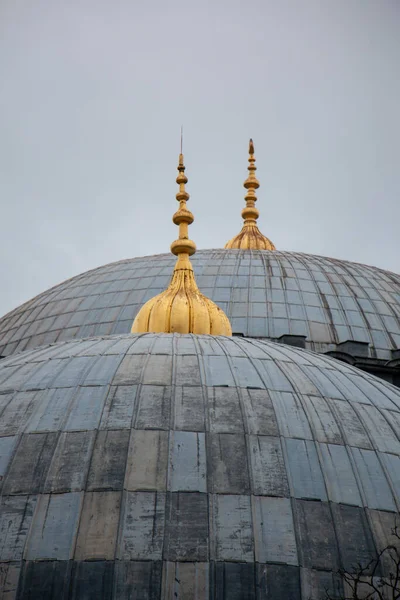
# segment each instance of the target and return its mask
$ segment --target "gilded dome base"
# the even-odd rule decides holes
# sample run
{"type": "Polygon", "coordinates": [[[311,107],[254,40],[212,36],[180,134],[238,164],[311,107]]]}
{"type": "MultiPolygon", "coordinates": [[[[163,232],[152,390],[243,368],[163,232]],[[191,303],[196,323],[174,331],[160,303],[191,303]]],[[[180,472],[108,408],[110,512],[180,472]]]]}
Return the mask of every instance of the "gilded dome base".
{"type": "Polygon", "coordinates": [[[250,249],[255,250],[268,250],[272,251],[276,250],[274,245],[267,237],[263,235],[255,224],[245,224],[239,234],[233,238],[225,245],[225,249],[239,249],[246,250],[250,249]]]}

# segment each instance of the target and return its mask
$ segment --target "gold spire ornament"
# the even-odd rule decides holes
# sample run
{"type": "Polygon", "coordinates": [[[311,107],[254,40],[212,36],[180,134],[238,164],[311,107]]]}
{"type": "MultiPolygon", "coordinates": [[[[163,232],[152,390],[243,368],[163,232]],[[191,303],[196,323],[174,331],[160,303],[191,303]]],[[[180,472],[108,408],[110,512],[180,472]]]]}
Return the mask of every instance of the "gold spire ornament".
{"type": "Polygon", "coordinates": [[[259,230],[257,224],[257,220],[259,216],[259,212],[255,206],[257,200],[256,191],[259,187],[259,183],[255,175],[256,168],[255,163],[253,139],[250,139],[249,146],[249,165],[248,167],[249,175],[244,184],[247,192],[245,196],[246,206],[241,213],[244,223],[241,232],[229,241],[225,246],[226,249],[244,249],[267,250],[276,250],[274,244],[265,236],[259,230]]]}
{"type": "Polygon", "coordinates": [[[187,209],[186,202],[190,199],[185,187],[187,180],[182,152],[179,157],[177,181],[179,188],[176,198],[179,203],[179,209],[173,216],[173,223],[179,226],[179,238],[171,244],[171,251],[177,258],[170,284],[165,291],[146,302],[137,315],[131,329],[131,333],[153,332],[157,333],[206,334],[232,336],[231,325],[223,310],[202,294],[199,290],[195,279],[192,265],[189,257],[196,252],[196,245],[188,236],[188,227],[194,220],[194,215],[187,209]]]}

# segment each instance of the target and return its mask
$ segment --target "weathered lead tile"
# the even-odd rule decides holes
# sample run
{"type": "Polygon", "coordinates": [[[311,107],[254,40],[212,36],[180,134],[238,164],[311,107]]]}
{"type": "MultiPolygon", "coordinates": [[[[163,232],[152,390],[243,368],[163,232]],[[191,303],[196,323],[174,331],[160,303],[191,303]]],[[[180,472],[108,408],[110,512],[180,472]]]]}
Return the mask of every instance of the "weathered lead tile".
{"type": "Polygon", "coordinates": [[[237,388],[219,387],[207,388],[208,406],[208,414],[210,431],[216,433],[244,433],[243,418],[240,406],[240,401],[237,388]]]}
{"type": "Polygon", "coordinates": [[[379,510],[368,510],[372,526],[373,533],[378,552],[390,545],[400,546],[399,541],[393,533],[395,527],[398,520],[398,514],[379,510]]]}
{"type": "Polygon", "coordinates": [[[102,429],[130,429],[131,427],[133,414],[136,404],[136,399],[137,385],[127,386],[119,386],[111,388],[107,397],[103,411],[100,427],[102,429]]]}
{"type": "Polygon", "coordinates": [[[178,355],[192,355],[197,354],[197,350],[194,338],[187,335],[176,337],[173,339],[174,343],[174,352],[178,355]]]}
{"type": "Polygon", "coordinates": [[[235,387],[235,382],[227,357],[220,355],[209,354],[203,356],[203,360],[207,386],[224,386],[235,387]]]}
{"type": "MultiPolygon", "coordinates": [[[[98,355],[103,353],[103,352],[110,344],[110,340],[102,340],[98,341],[94,340],[88,340],[82,342],[76,349],[73,355],[80,356],[94,356],[98,357],[98,355]]],[[[100,311],[96,311],[96,315],[99,317],[101,313],[100,311]]],[[[86,321],[88,324],[90,322],[86,321]]]]}
{"type": "Polygon", "coordinates": [[[124,481],[127,455],[130,434],[130,430],[100,430],[97,434],[91,461],[87,484],[87,489],[91,491],[98,490],[117,490],[122,489],[124,481]]]}
{"type": "Polygon", "coordinates": [[[217,340],[209,336],[198,336],[197,340],[200,346],[201,354],[205,356],[214,355],[224,355],[224,351],[221,347],[217,340]]]}
{"type": "Polygon", "coordinates": [[[48,559],[68,560],[72,558],[74,542],[79,521],[82,494],[76,493],[41,495],[38,500],[37,508],[25,552],[25,558],[29,560],[48,559]]]}
{"type": "Polygon", "coordinates": [[[284,563],[294,565],[298,565],[297,552],[292,511],[290,500],[285,498],[261,497],[252,497],[255,543],[255,556],[257,562],[265,562],[284,563]]]}
{"type": "Polygon", "coordinates": [[[27,494],[31,493],[35,494],[41,492],[54,451],[57,442],[58,434],[55,433],[27,434],[23,435],[16,451],[3,487],[3,494],[27,494]]]}
{"type": "Polygon", "coordinates": [[[248,437],[249,451],[249,455],[251,463],[251,479],[254,494],[258,495],[281,496],[289,496],[289,489],[284,461],[282,451],[280,438],[268,436],[259,436],[251,435],[248,437]]]}
{"type": "Polygon", "coordinates": [[[338,444],[343,444],[342,438],[338,424],[325,398],[314,396],[309,396],[303,395],[302,397],[305,409],[307,413],[316,441],[338,444]]]}
{"type": "Polygon", "coordinates": [[[7,403],[1,415],[0,424],[0,436],[8,436],[23,432],[28,421],[36,407],[35,398],[37,392],[28,391],[30,392],[16,392],[14,396],[7,403]]]}
{"type": "Polygon", "coordinates": [[[271,360],[261,360],[257,359],[253,362],[259,369],[265,385],[260,386],[265,387],[270,390],[281,392],[293,392],[293,387],[288,377],[279,367],[275,361],[271,360]]]}
{"type": "Polygon", "coordinates": [[[275,412],[270,395],[267,390],[246,389],[242,391],[243,402],[245,415],[246,428],[249,433],[264,435],[279,435],[278,426],[275,412]]]}
{"type": "Polygon", "coordinates": [[[334,502],[360,506],[363,505],[358,486],[350,460],[345,446],[330,444],[319,444],[320,453],[322,462],[322,468],[325,476],[325,480],[329,499],[334,502]]]}
{"type": "MultiPolygon", "coordinates": [[[[367,510],[369,517],[377,551],[381,552],[390,545],[397,548],[398,553],[400,550],[400,540],[394,534],[395,527],[398,525],[398,514],[385,511],[375,510],[367,510]]],[[[393,563],[391,553],[383,553],[381,560],[381,565],[384,575],[388,576],[391,571],[393,571],[393,563]]]]}
{"type": "Polygon", "coordinates": [[[170,433],[170,453],[169,460],[168,489],[171,491],[190,491],[207,492],[206,466],[205,433],[174,431],[170,433]]]}
{"type": "Polygon", "coordinates": [[[238,344],[237,344],[235,339],[231,337],[225,337],[218,340],[224,348],[227,355],[234,357],[247,357],[246,351],[238,344]]]}
{"type": "Polygon", "coordinates": [[[343,586],[340,576],[330,571],[323,571],[303,568],[300,570],[301,580],[302,598],[309,600],[321,600],[321,598],[325,598],[327,593],[333,598],[339,598],[343,596],[343,586]]]}
{"type": "Polygon", "coordinates": [[[232,370],[238,387],[247,388],[247,387],[251,388],[264,389],[265,386],[252,362],[248,358],[232,356],[231,359],[232,370]]]}
{"type": "Polygon", "coordinates": [[[95,432],[67,432],[60,435],[50,466],[44,487],[44,492],[66,492],[79,491],[85,488],[86,478],[88,468],[94,440],[95,432]]]}
{"type": "Polygon", "coordinates": [[[66,431],[77,430],[92,430],[98,428],[102,414],[104,404],[108,389],[106,386],[100,387],[80,387],[73,401],[69,415],[63,429],[66,431]]]}
{"type": "MultiPolygon", "coordinates": [[[[51,359],[53,360],[46,360],[40,363],[35,364],[35,367],[25,381],[21,389],[31,390],[36,389],[45,389],[52,385],[54,380],[61,381],[60,373],[68,368],[68,360],[51,359]]],[[[65,387],[57,384],[53,387],[65,387]]],[[[77,384],[75,383],[70,385],[77,384]]]]}
{"type": "Polygon", "coordinates": [[[209,598],[209,564],[200,562],[164,562],[163,582],[162,597],[166,600],[205,600],[209,598]]]}
{"type": "Polygon", "coordinates": [[[106,385],[111,382],[121,361],[121,356],[115,355],[110,355],[106,356],[98,356],[96,361],[84,378],[84,385],[88,386],[93,385],[106,385]]]}
{"type": "Polygon", "coordinates": [[[285,374],[290,381],[293,382],[297,392],[301,394],[307,394],[317,396],[319,396],[319,392],[315,385],[296,363],[292,362],[279,361],[279,366],[285,374]]]}
{"type": "Polygon", "coordinates": [[[351,448],[351,453],[355,463],[355,468],[360,480],[366,503],[369,508],[373,508],[396,511],[396,507],[391,490],[384,472],[380,463],[376,452],[371,450],[366,450],[358,448],[351,448]]]}
{"type": "MultiPolygon", "coordinates": [[[[354,402],[358,402],[366,404],[371,404],[369,397],[373,388],[368,383],[368,395],[362,389],[363,380],[358,377],[354,377],[351,371],[344,373],[337,371],[329,370],[329,378],[343,393],[344,397],[354,402]]],[[[381,394],[375,389],[375,398],[381,394]]]]}
{"type": "Polygon", "coordinates": [[[101,559],[110,560],[114,559],[117,531],[119,519],[121,496],[121,492],[87,492],[85,495],[75,553],[75,559],[80,560],[101,559]]]}
{"type": "Polygon", "coordinates": [[[392,411],[390,411],[383,409],[381,411],[385,416],[389,423],[391,423],[391,424],[394,429],[396,433],[400,430],[400,412],[392,411]]]}
{"type": "Polygon", "coordinates": [[[279,425],[279,431],[282,436],[305,439],[313,439],[308,420],[299,397],[289,392],[271,392],[272,399],[279,425]]]}
{"type": "Polygon", "coordinates": [[[0,560],[4,561],[21,560],[25,544],[32,520],[37,498],[36,496],[3,496],[1,500],[0,511],[0,560]]]}
{"type": "Polygon", "coordinates": [[[125,355],[130,349],[134,342],[133,338],[129,336],[127,339],[122,337],[116,340],[114,338],[112,345],[107,348],[104,352],[105,355],[125,355]]]}
{"type": "Polygon", "coordinates": [[[396,454],[400,454],[400,443],[389,423],[377,408],[369,405],[359,404],[356,409],[362,420],[365,424],[366,428],[372,439],[377,450],[384,452],[388,452],[396,454]]]}
{"type": "MultiPolygon", "coordinates": [[[[0,416],[4,413],[6,408],[12,399],[14,395],[14,391],[10,393],[0,393],[0,416]]],[[[6,370],[3,366],[2,370],[3,372],[6,370]]]]}
{"type": "Polygon", "coordinates": [[[229,560],[247,562],[254,562],[254,548],[250,496],[216,494],[210,497],[210,515],[212,526],[211,559],[218,560],[229,560]]]}
{"type": "Polygon", "coordinates": [[[125,492],[122,507],[121,532],[119,538],[117,556],[119,560],[161,560],[164,538],[165,516],[165,493],[149,492],[125,492]]]}
{"type": "Polygon", "coordinates": [[[149,491],[166,491],[166,474],[168,458],[168,432],[164,431],[142,430],[132,430],[131,435],[128,453],[125,482],[124,487],[128,490],[134,491],[138,490],[149,491]]]}
{"type": "Polygon", "coordinates": [[[208,561],[208,503],[206,494],[190,492],[174,492],[167,494],[166,511],[166,527],[164,549],[164,559],[171,561],[208,561]]]}
{"type": "Polygon", "coordinates": [[[256,600],[255,577],[255,563],[220,562],[211,563],[210,567],[212,570],[211,574],[210,595],[213,600],[256,600]]]}
{"type": "Polygon", "coordinates": [[[176,355],[176,373],[175,384],[179,386],[191,385],[196,386],[202,385],[199,366],[199,360],[197,355],[176,355]]]}
{"type": "Polygon", "coordinates": [[[62,600],[69,600],[69,590],[71,566],[69,561],[28,561],[23,563],[23,567],[17,598],[19,600],[51,600],[55,599],[62,600]]]}
{"type": "MultiPolygon", "coordinates": [[[[256,578],[257,600],[301,600],[300,580],[299,573],[299,567],[287,565],[261,564],[256,564],[256,578]]],[[[303,600],[309,600],[306,595],[303,600]]]]}
{"type": "Polygon", "coordinates": [[[170,386],[172,383],[171,379],[172,375],[172,355],[149,355],[144,370],[142,381],[143,385],[170,386]]]}
{"type": "MultiPolygon", "coordinates": [[[[173,346],[174,338],[173,334],[157,334],[154,339],[154,345],[152,349],[152,354],[157,355],[166,355],[171,356],[173,352],[173,346]]],[[[176,343],[179,344],[179,342],[176,343]]]]}
{"type": "Polygon", "coordinates": [[[386,474],[391,484],[394,491],[394,494],[397,501],[397,505],[400,506],[400,456],[391,454],[383,453],[378,453],[380,459],[386,472],[386,474]]]}
{"type": "Polygon", "coordinates": [[[245,435],[233,434],[207,434],[206,440],[207,448],[207,457],[208,491],[216,493],[247,494],[250,490],[247,461],[247,453],[245,439],[245,435]]]}
{"type": "Polygon", "coordinates": [[[20,389],[21,385],[25,378],[25,374],[30,372],[34,367],[34,365],[30,364],[22,366],[20,365],[7,366],[3,366],[2,371],[0,375],[0,391],[1,397],[5,395],[7,391],[8,392],[12,392],[16,389],[20,389]],[[25,373],[21,373],[24,368],[25,373]]]}
{"type": "MultiPolygon", "coordinates": [[[[380,408],[399,411],[400,407],[398,392],[395,386],[387,386],[385,381],[368,376],[368,385],[370,385],[372,394],[370,394],[374,404],[380,408]]],[[[351,372],[351,377],[354,379],[359,376],[351,372]]],[[[360,374],[364,383],[366,383],[365,378],[365,374],[360,374]]]]}
{"type": "Polygon", "coordinates": [[[114,585],[114,596],[115,600],[131,600],[135,599],[152,600],[159,600],[161,596],[162,561],[117,561],[115,566],[114,585]]]}
{"type": "Polygon", "coordinates": [[[200,387],[178,387],[175,388],[174,405],[174,429],[192,431],[205,431],[205,413],[203,393],[203,389],[200,387]]]}
{"type": "Polygon", "coordinates": [[[3,600],[16,600],[17,594],[18,585],[20,574],[20,565],[11,563],[0,563],[0,598],[3,600]]]}
{"type": "Polygon", "coordinates": [[[97,357],[85,357],[74,357],[69,360],[64,360],[65,365],[52,382],[52,387],[71,387],[80,384],[84,379],[86,374],[96,361],[97,357]]]}
{"type": "Polygon", "coordinates": [[[315,384],[321,395],[325,397],[329,397],[334,398],[343,399],[344,397],[338,387],[330,380],[329,375],[329,369],[320,368],[313,366],[303,366],[304,371],[315,384]]]}
{"type": "Polygon", "coordinates": [[[157,336],[151,334],[147,334],[139,337],[130,338],[133,342],[127,352],[128,355],[140,355],[144,357],[150,352],[153,346],[157,336]]]}
{"type": "Polygon", "coordinates": [[[72,399],[75,392],[75,388],[60,388],[58,389],[50,389],[37,392],[36,400],[38,405],[33,415],[29,420],[26,430],[28,432],[35,432],[56,431],[61,429],[63,422],[68,414],[72,399]]]}
{"type": "Polygon", "coordinates": [[[284,439],[288,461],[288,473],[293,491],[293,495],[298,498],[307,498],[312,499],[327,500],[325,484],[316,449],[315,442],[308,440],[284,439]]]}
{"type": "MultiPolygon", "coordinates": [[[[2,372],[0,375],[0,398],[3,399],[3,396],[7,395],[6,392],[12,392],[16,389],[19,389],[22,382],[24,378],[19,378],[19,373],[21,370],[21,365],[15,365],[11,366],[2,366],[2,372]]],[[[29,369],[33,369],[33,364],[24,366],[29,369]]]]}
{"type": "Polygon", "coordinates": [[[329,504],[325,502],[318,502],[306,500],[294,500],[294,508],[295,526],[297,531],[298,547],[298,556],[300,565],[308,568],[312,568],[330,570],[337,570],[338,566],[337,544],[329,504]]]}
{"type": "MultiPolygon", "coordinates": [[[[354,383],[354,387],[359,389],[358,397],[353,400],[365,403],[371,403],[367,400],[370,399],[374,405],[383,408],[395,408],[389,398],[392,398],[391,391],[384,383],[379,380],[371,382],[363,373],[357,374],[353,372],[346,374],[347,386],[349,381],[354,383]]],[[[395,403],[398,403],[398,398],[397,394],[393,394],[393,399],[395,403]]]]}
{"type": "Polygon", "coordinates": [[[136,429],[169,429],[170,425],[171,405],[171,387],[159,385],[142,385],[140,391],[138,401],[137,415],[135,425],[136,429]]]}
{"type": "Polygon", "coordinates": [[[365,513],[364,508],[333,503],[332,508],[339,548],[339,552],[342,565],[346,572],[354,572],[358,565],[366,566],[376,555],[371,532],[365,513]]]}
{"type": "Polygon", "coordinates": [[[111,600],[112,594],[114,563],[107,561],[88,561],[86,562],[75,562],[73,566],[71,577],[72,581],[71,586],[71,591],[69,596],[69,600],[111,600]]]}
{"type": "MultiPolygon", "coordinates": [[[[357,587],[357,594],[356,598],[366,599],[369,595],[372,599],[371,593],[371,589],[370,582],[375,586],[375,589],[379,589],[381,581],[381,577],[377,575],[371,578],[368,574],[367,576],[361,577],[359,584],[357,587]]],[[[343,585],[343,595],[346,599],[354,597],[354,588],[353,584],[348,581],[344,580],[343,585]]],[[[392,590],[388,590],[384,590],[385,595],[380,597],[385,599],[390,598],[389,594],[391,594],[392,590]]],[[[375,598],[379,599],[379,596],[375,595],[375,598]]],[[[379,591],[380,595],[382,592],[382,588],[379,591]]]]}
{"type": "Polygon", "coordinates": [[[347,444],[352,446],[370,449],[372,449],[372,446],[367,434],[360,420],[349,402],[332,399],[328,399],[328,403],[332,409],[343,432],[344,437],[347,444]]]}
{"type": "MultiPolygon", "coordinates": [[[[120,364],[112,381],[112,385],[134,385],[140,383],[143,368],[147,355],[143,354],[136,354],[125,356],[120,364]]],[[[138,339],[132,347],[131,350],[135,348],[139,341],[138,339]]]]}
{"type": "Polygon", "coordinates": [[[18,436],[9,436],[5,437],[0,437],[0,489],[6,472],[15,448],[18,440],[18,436]]]}

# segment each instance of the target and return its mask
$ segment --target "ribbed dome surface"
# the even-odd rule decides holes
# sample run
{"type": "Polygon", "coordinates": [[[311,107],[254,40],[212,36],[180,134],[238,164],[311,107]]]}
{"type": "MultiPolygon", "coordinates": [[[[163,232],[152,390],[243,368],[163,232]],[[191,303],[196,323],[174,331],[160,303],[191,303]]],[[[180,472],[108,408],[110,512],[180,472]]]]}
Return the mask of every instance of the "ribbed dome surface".
{"type": "Polygon", "coordinates": [[[338,583],[331,573],[340,567],[349,570],[358,562],[365,562],[387,543],[400,503],[400,390],[331,359],[269,342],[208,336],[144,335],[115,336],[63,343],[17,354],[0,361],[0,464],[1,486],[0,547],[0,597],[14,599],[19,580],[19,599],[126,600],[130,599],[225,600],[323,599],[325,587],[337,589],[338,583]]]}
{"type": "MultiPolygon", "coordinates": [[[[333,350],[333,344],[348,340],[370,342],[373,356],[390,359],[390,350],[400,346],[400,276],[375,268],[343,261],[297,253],[279,252],[227,250],[202,250],[192,257],[197,282],[201,292],[218,304],[228,316],[234,333],[257,337],[277,338],[284,334],[306,335],[309,349],[320,351],[333,350]]],[[[55,341],[116,333],[129,333],[135,316],[144,302],[165,289],[172,274],[175,258],[170,254],[127,260],[104,266],[73,278],[47,291],[0,319],[0,356],[55,341]]]]}

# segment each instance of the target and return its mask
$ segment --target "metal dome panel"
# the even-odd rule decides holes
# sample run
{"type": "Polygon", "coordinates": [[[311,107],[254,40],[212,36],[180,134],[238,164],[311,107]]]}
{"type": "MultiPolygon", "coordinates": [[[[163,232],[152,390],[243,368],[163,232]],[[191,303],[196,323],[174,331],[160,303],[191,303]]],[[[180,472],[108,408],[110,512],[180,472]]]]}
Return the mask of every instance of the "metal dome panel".
{"type": "MultiPolygon", "coordinates": [[[[229,317],[234,333],[246,336],[276,339],[285,334],[307,336],[307,348],[318,351],[334,350],[336,343],[351,340],[370,344],[372,356],[390,360],[392,350],[400,347],[400,276],[380,269],[344,261],[298,253],[231,250],[203,250],[197,252],[192,258],[198,285],[201,291],[221,307],[229,317]]],[[[73,278],[45,292],[0,319],[0,355],[8,355],[14,352],[61,340],[130,332],[133,320],[144,302],[164,290],[171,277],[175,258],[168,254],[126,260],[101,267],[73,278]]]]}
{"type": "Polygon", "coordinates": [[[365,562],[387,543],[400,505],[400,391],[387,383],[323,356],[269,342],[236,338],[144,334],[114,336],[61,343],[10,356],[0,362],[0,574],[0,591],[21,599],[57,598],[96,599],[160,598],[234,600],[263,598],[281,600],[283,588],[292,600],[320,599],[326,587],[334,591],[339,584],[333,573],[340,567],[350,571],[357,562],[365,562]]]}

